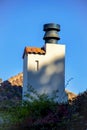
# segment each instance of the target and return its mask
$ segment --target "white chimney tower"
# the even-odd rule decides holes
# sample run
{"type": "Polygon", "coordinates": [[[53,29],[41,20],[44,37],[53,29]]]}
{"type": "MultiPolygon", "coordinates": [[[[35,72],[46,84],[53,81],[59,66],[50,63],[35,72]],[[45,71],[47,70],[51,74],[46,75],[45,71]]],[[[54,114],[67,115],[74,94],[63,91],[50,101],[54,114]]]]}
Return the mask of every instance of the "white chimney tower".
{"type": "Polygon", "coordinates": [[[59,30],[60,32],[60,25],[52,23],[48,23],[50,24],[45,24],[44,27],[45,34],[43,38],[45,41],[44,47],[40,48],[34,47],[25,47],[23,55],[23,98],[24,100],[24,95],[27,91],[28,84],[29,85],[30,85],[38,91],[38,93],[43,94],[41,93],[46,93],[51,95],[53,91],[59,90],[58,91],[58,102],[66,102],[68,99],[68,97],[65,91],[65,45],[58,44],[57,41],[60,39],[58,34],[57,33],[59,30]]]}

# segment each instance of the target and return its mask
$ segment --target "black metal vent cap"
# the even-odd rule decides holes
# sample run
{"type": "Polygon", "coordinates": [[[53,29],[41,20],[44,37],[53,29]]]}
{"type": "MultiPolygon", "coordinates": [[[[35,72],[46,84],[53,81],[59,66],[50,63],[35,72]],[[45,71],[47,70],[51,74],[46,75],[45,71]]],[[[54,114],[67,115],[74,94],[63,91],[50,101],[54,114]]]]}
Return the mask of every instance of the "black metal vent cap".
{"type": "Polygon", "coordinates": [[[49,24],[44,24],[43,30],[45,31],[50,30],[55,30],[60,31],[60,25],[59,24],[51,23],[47,23],[49,24]]]}
{"type": "Polygon", "coordinates": [[[43,29],[45,32],[43,39],[45,40],[45,43],[57,44],[58,40],[60,40],[60,38],[58,34],[58,31],[60,31],[60,25],[59,24],[51,23],[47,23],[49,24],[44,24],[43,29]]]}

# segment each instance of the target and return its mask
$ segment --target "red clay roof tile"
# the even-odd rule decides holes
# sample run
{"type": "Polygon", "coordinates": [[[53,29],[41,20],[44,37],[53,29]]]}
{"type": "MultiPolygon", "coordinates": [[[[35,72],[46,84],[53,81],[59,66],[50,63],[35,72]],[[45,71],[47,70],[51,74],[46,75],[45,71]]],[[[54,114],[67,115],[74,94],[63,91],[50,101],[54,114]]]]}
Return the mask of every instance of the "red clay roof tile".
{"type": "Polygon", "coordinates": [[[41,54],[41,55],[45,54],[45,50],[41,48],[31,47],[25,47],[23,57],[24,59],[24,55],[27,54],[41,54]]]}

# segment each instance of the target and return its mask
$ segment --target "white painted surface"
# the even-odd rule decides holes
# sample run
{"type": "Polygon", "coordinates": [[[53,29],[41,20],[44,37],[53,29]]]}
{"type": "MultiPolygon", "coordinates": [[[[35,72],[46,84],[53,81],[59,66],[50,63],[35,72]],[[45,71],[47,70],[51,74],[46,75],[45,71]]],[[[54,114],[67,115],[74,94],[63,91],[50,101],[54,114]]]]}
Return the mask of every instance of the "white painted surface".
{"type": "Polygon", "coordinates": [[[40,93],[46,93],[51,94],[52,92],[53,91],[58,89],[59,93],[58,92],[59,99],[58,97],[58,102],[67,101],[67,96],[65,92],[65,45],[53,44],[46,43],[45,47],[46,51],[46,53],[45,55],[35,54],[29,54],[24,56],[23,75],[24,76],[23,81],[23,96],[25,92],[26,94],[27,89],[27,85],[29,84],[33,87],[40,93]],[[36,69],[36,60],[39,61],[39,69],[37,72],[36,69]]]}

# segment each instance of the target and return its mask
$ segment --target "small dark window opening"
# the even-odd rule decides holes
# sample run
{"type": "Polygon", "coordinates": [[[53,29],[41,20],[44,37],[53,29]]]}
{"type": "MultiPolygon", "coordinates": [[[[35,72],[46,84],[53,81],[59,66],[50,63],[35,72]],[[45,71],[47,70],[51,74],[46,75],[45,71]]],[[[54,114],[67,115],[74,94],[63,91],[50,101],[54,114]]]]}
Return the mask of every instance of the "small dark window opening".
{"type": "Polygon", "coordinates": [[[34,61],[36,62],[35,70],[38,71],[39,69],[39,61],[38,60],[34,61]]]}

